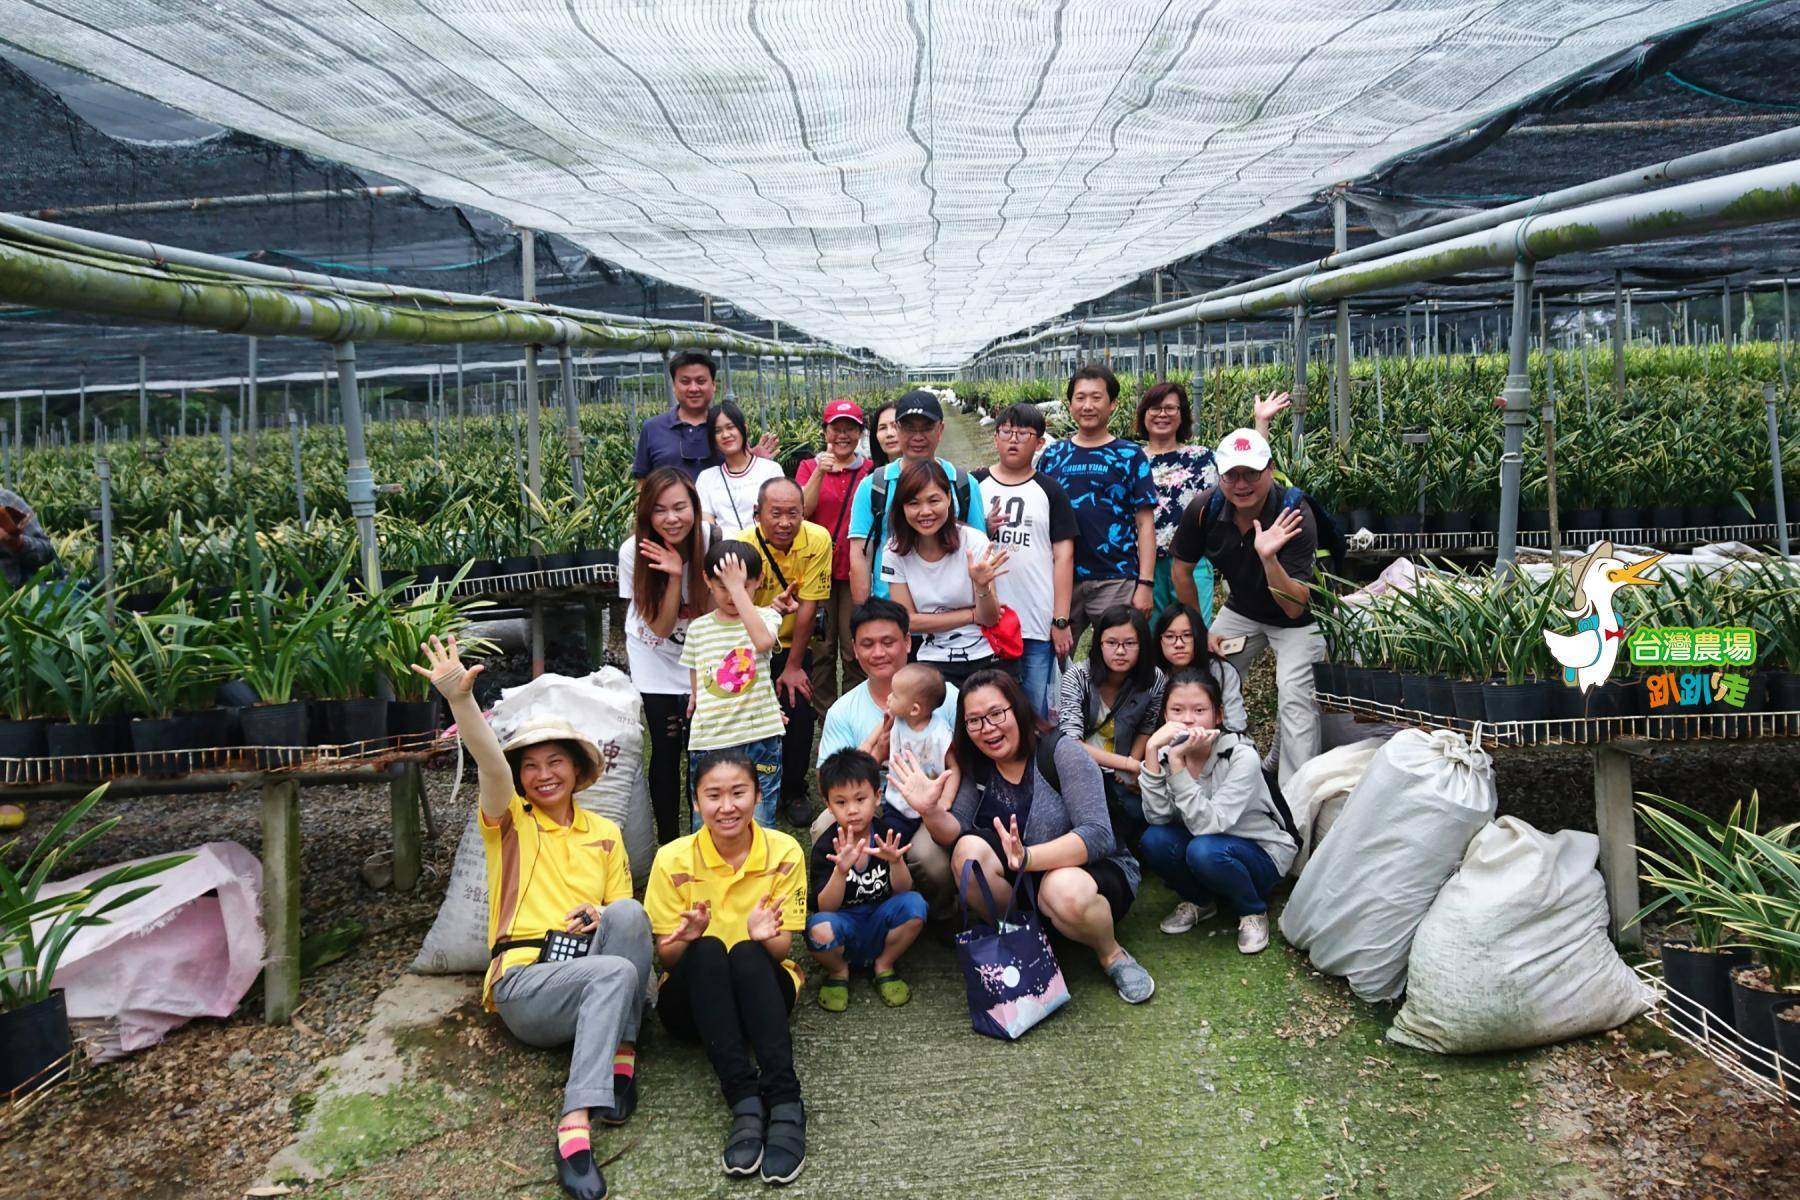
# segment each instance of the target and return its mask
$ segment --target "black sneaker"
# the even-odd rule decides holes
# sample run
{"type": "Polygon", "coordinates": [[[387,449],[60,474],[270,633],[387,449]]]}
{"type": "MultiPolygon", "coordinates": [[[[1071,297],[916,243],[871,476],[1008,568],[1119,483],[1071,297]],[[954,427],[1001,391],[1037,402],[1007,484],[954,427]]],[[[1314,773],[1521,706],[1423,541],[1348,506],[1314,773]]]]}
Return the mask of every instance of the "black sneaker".
{"type": "Polygon", "coordinates": [[[808,800],[803,797],[792,802],[788,807],[788,817],[790,824],[799,829],[804,830],[809,829],[813,816],[812,806],[808,800]]]}
{"type": "Polygon", "coordinates": [[[609,1191],[597,1164],[590,1151],[581,1151],[568,1157],[564,1157],[555,1153],[559,1183],[566,1195],[576,1200],[603,1200],[609,1191]]]}
{"type": "Polygon", "coordinates": [[[755,1175],[765,1158],[765,1110],[761,1097],[750,1097],[732,1106],[732,1118],[723,1153],[723,1170],[728,1175],[744,1177],[755,1175]]]}
{"type": "Polygon", "coordinates": [[[798,1177],[805,1163],[805,1119],[803,1105],[799,1100],[771,1105],[765,1138],[766,1143],[761,1162],[761,1179],[767,1184],[777,1185],[790,1183],[798,1177]]]}
{"type": "Polygon", "coordinates": [[[609,1126],[619,1126],[625,1124],[637,1108],[638,1102],[637,1088],[634,1075],[614,1074],[614,1099],[610,1106],[591,1108],[590,1113],[591,1118],[609,1126]]]}

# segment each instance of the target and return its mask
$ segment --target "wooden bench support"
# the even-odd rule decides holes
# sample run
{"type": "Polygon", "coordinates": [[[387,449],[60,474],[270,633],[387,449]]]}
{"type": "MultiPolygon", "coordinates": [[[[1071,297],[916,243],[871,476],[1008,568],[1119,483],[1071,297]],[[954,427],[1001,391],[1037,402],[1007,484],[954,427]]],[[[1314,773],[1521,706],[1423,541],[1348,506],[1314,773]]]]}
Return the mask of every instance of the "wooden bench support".
{"type": "Polygon", "coordinates": [[[421,820],[424,784],[422,766],[417,762],[403,763],[398,774],[389,785],[393,844],[393,887],[398,891],[412,891],[417,885],[421,876],[422,853],[421,820]]]}
{"type": "Polygon", "coordinates": [[[300,985],[300,836],[298,810],[299,783],[292,780],[267,781],[262,788],[262,819],[263,912],[266,947],[263,979],[265,1020],[270,1023],[287,1023],[298,1005],[300,985]]]}
{"type": "Polygon", "coordinates": [[[1594,787],[1596,826],[1599,839],[1599,866],[1605,881],[1609,910],[1609,930],[1615,941],[1632,945],[1642,945],[1641,927],[1620,928],[1640,907],[1638,869],[1634,819],[1631,757],[1629,751],[1608,744],[1594,749],[1594,787]]]}

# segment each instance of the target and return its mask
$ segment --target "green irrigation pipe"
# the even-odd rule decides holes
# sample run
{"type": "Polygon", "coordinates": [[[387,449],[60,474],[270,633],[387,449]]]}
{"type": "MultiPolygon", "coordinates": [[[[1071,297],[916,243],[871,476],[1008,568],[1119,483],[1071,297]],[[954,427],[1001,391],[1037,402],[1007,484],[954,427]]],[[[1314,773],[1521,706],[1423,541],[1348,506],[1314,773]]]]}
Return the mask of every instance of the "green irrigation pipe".
{"type": "Polygon", "coordinates": [[[877,365],[829,346],[748,337],[720,327],[678,321],[660,327],[606,314],[542,304],[417,289],[396,289],[297,273],[291,282],[196,262],[178,264],[43,236],[40,228],[21,234],[19,218],[0,217],[0,300],[18,304],[188,326],[239,335],[427,345],[491,344],[650,351],[691,348],[782,358],[835,358],[862,365],[877,365]]]}

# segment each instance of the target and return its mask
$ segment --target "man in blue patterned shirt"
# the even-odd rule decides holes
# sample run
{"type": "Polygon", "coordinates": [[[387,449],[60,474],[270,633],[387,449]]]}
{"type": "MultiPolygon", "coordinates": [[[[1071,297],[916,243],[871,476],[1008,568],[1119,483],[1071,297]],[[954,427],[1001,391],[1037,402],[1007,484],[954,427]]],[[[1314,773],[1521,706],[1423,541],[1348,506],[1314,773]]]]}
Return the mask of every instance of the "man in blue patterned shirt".
{"type": "Polygon", "coordinates": [[[1137,443],[1112,436],[1108,428],[1119,394],[1119,381],[1105,365],[1092,364],[1076,369],[1067,386],[1068,409],[1078,431],[1069,439],[1051,444],[1043,453],[1037,469],[1061,485],[1072,506],[1079,531],[1075,551],[1075,584],[1069,620],[1073,642],[1109,607],[1128,603],[1148,616],[1152,611],[1156,547],[1154,527],[1155,492],[1149,460],[1137,443]]]}

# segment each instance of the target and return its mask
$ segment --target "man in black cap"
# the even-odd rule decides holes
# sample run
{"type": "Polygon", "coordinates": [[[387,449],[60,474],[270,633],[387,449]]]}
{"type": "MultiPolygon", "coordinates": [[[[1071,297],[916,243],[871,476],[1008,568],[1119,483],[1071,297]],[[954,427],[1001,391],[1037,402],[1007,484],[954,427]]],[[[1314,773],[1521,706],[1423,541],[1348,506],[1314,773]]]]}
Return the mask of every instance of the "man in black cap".
{"type": "MultiPolygon", "coordinates": [[[[901,458],[870,474],[858,487],[852,503],[849,531],[852,560],[850,585],[853,601],[859,605],[873,595],[886,599],[888,590],[879,573],[881,552],[890,530],[892,488],[905,466],[935,457],[943,430],[944,413],[936,395],[926,389],[915,389],[904,394],[895,404],[896,421],[901,435],[901,458]]],[[[937,458],[950,480],[957,521],[982,523],[985,511],[978,481],[945,459],[937,458]]]]}

